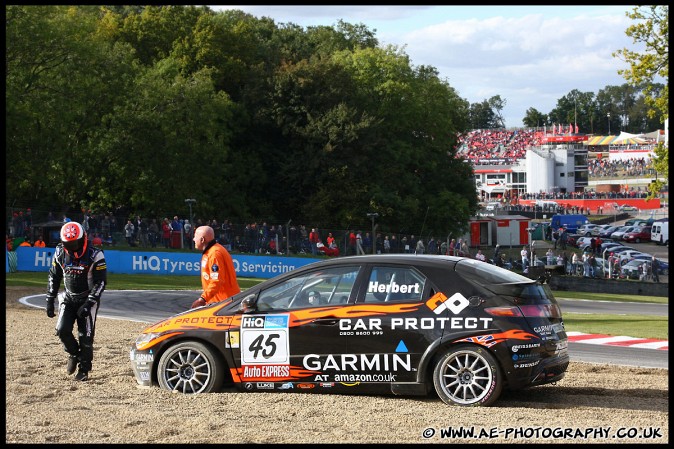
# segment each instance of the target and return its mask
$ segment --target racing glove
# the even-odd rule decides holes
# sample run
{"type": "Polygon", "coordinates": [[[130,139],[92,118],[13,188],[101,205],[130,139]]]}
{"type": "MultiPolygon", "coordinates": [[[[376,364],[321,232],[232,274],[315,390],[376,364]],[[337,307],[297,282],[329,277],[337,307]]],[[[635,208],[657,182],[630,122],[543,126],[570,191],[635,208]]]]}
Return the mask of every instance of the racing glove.
{"type": "Polygon", "coordinates": [[[78,317],[81,318],[88,316],[89,316],[91,309],[92,306],[95,305],[95,301],[89,299],[83,303],[78,309],[77,314],[78,317]]]}
{"type": "Polygon", "coordinates": [[[55,297],[51,296],[47,296],[46,298],[47,304],[46,310],[47,314],[48,317],[51,318],[55,317],[55,297]]]}
{"type": "Polygon", "coordinates": [[[206,302],[204,298],[200,297],[192,303],[191,308],[192,309],[206,305],[206,302]]]}

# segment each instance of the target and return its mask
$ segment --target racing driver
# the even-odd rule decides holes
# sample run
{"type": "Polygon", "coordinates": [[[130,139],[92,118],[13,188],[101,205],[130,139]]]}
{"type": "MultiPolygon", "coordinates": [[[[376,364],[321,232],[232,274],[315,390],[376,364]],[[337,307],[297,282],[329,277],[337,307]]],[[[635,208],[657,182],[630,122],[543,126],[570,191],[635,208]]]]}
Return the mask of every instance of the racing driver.
{"type": "Polygon", "coordinates": [[[88,243],[87,234],[80,223],[71,221],[64,224],[60,231],[60,243],[57,245],[48,277],[47,304],[47,316],[52,319],[55,315],[55,300],[58,295],[59,300],[58,319],[56,325],[56,332],[69,356],[67,363],[67,372],[70,376],[80,365],[74,380],[83,381],[88,380],[88,373],[92,370],[93,350],[96,318],[101,296],[105,288],[107,280],[107,268],[103,251],[88,243]],[[73,326],[77,321],[79,341],[73,336],[73,326]],[[65,292],[58,294],[61,282],[63,281],[65,292]]]}

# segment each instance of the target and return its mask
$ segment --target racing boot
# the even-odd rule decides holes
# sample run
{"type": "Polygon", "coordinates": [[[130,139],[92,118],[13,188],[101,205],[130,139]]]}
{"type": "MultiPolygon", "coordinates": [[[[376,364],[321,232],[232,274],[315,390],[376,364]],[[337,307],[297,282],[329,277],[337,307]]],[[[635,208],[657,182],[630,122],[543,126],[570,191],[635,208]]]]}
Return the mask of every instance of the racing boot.
{"type": "Polygon", "coordinates": [[[87,381],[88,379],[88,372],[81,369],[80,369],[75,376],[75,380],[78,381],[87,381]]]}
{"type": "Polygon", "coordinates": [[[67,373],[68,375],[72,375],[75,371],[76,370],[79,359],[79,357],[75,355],[69,355],[67,363],[67,373]]]}

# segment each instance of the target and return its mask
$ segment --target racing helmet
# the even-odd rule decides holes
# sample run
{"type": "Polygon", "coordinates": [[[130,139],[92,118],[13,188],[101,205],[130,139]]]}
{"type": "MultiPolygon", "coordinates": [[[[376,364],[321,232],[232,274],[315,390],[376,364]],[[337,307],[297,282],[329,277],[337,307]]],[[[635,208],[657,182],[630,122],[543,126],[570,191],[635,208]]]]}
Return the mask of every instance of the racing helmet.
{"type": "Polygon", "coordinates": [[[81,258],[85,251],[86,251],[88,242],[87,235],[81,224],[72,221],[64,224],[61,229],[60,234],[60,240],[66,253],[75,258],[81,258]]]}
{"type": "Polygon", "coordinates": [[[307,303],[310,305],[319,305],[321,302],[321,294],[317,291],[309,291],[307,294],[307,303]]]}

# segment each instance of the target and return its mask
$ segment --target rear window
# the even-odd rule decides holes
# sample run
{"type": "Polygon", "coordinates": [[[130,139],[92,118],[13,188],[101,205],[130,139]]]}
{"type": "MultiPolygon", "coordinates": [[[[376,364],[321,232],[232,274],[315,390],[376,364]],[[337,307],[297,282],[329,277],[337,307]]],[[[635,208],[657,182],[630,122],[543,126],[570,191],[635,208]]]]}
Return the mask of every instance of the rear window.
{"type": "Polygon", "coordinates": [[[465,259],[458,262],[455,269],[458,273],[472,281],[491,284],[528,283],[534,282],[532,280],[516,273],[487,263],[469,259],[465,259]]]}
{"type": "Polygon", "coordinates": [[[555,303],[554,297],[548,285],[539,283],[533,280],[513,272],[482,262],[467,260],[462,260],[456,264],[456,271],[470,281],[478,284],[482,287],[498,295],[508,297],[512,300],[517,300],[519,305],[526,304],[548,304],[555,303]]]}

